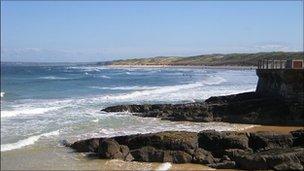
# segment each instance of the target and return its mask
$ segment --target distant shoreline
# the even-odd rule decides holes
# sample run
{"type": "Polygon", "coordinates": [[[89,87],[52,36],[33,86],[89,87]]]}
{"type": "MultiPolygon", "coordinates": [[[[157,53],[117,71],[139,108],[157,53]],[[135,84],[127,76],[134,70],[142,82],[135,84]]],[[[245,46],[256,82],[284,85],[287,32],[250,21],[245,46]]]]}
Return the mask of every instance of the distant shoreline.
{"type": "Polygon", "coordinates": [[[184,68],[201,69],[257,69],[257,67],[255,66],[232,66],[228,65],[218,66],[208,66],[190,65],[106,65],[107,67],[114,68],[184,68]]]}

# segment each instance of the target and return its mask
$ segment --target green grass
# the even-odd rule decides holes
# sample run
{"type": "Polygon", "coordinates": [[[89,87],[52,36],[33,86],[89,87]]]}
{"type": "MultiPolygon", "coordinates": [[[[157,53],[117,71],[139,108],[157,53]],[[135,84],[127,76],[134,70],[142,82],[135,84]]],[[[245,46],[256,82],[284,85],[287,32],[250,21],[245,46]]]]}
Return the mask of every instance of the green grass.
{"type": "Polygon", "coordinates": [[[257,66],[259,60],[264,59],[277,59],[275,60],[284,59],[300,59],[304,60],[304,52],[261,52],[259,53],[243,53],[221,54],[217,54],[201,55],[185,57],[169,56],[164,56],[148,58],[138,58],[123,60],[117,60],[99,63],[99,64],[112,65],[192,65],[197,66],[197,65],[220,66],[226,65],[237,66],[257,66]]]}

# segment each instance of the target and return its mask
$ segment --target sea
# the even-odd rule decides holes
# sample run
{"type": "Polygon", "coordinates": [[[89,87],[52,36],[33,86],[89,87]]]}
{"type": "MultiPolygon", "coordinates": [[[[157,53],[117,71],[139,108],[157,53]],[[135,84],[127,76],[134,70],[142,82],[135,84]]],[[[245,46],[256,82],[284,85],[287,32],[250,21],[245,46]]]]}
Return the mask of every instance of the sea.
{"type": "MultiPolygon", "coordinates": [[[[109,137],[141,133],[147,133],[171,130],[196,131],[211,129],[221,131],[246,129],[253,125],[236,124],[217,122],[202,123],[165,121],[157,118],[145,118],[134,116],[128,112],[108,113],[100,111],[104,108],[115,105],[128,104],[186,103],[202,101],[212,96],[227,95],[255,90],[258,79],[254,69],[209,69],[185,67],[161,67],[145,68],[100,66],[84,64],[57,64],[1,63],[1,169],[45,169],[49,170],[56,169],[65,170],[70,169],[74,170],[107,169],[143,169],[172,168],[172,164],[168,163],[161,164],[132,162],[125,162],[117,160],[95,160],[89,159],[83,154],[76,153],[62,145],[63,139],[72,142],[77,140],[95,137],[109,137]]],[[[182,164],[176,168],[183,168],[182,164]]],[[[195,165],[190,167],[198,169],[195,165]]]]}

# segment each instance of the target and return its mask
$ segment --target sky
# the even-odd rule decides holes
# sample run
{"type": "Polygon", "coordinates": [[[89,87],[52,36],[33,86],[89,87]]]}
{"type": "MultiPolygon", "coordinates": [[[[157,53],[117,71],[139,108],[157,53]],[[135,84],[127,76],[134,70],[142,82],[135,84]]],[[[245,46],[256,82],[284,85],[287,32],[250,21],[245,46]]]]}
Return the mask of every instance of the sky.
{"type": "Polygon", "coordinates": [[[1,61],[36,62],[85,62],[144,57],[163,56],[185,56],[216,53],[243,53],[277,51],[303,51],[303,1],[197,1],[86,1],[1,1],[1,61]]]}

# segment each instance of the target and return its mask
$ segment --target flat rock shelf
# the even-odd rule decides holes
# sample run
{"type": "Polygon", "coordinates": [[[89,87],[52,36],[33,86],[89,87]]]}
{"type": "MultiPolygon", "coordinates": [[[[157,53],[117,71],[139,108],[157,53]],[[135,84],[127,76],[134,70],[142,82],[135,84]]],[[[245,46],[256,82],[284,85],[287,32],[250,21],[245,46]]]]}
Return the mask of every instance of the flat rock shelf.
{"type": "Polygon", "coordinates": [[[89,157],[109,159],[119,159],[127,161],[156,162],[189,163],[197,163],[206,165],[213,168],[228,169],[237,169],[260,170],[270,169],[279,170],[303,170],[304,160],[304,129],[300,129],[286,134],[280,134],[272,132],[262,132],[250,133],[226,131],[218,132],[211,130],[203,131],[198,133],[181,131],[170,131],[146,134],[139,134],[123,136],[119,136],[110,138],[95,138],[77,141],[70,144],[66,142],[66,146],[73,148],[76,152],[84,152],[89,153],[89,157]]]}

